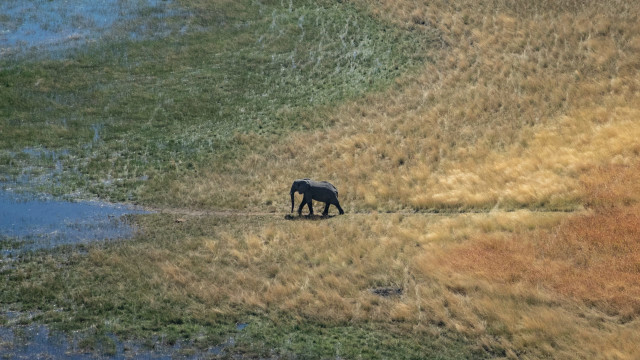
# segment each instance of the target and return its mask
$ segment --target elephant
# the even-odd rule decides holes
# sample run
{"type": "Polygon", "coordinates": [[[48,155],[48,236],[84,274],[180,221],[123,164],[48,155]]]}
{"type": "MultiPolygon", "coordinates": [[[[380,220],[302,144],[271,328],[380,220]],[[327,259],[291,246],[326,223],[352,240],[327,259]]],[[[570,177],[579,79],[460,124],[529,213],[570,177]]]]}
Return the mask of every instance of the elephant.
{"type": "Polygon", "coordinates": [[[302,216],[302,210],[305,204],[308,205],[310,215],[313,215],[312,200],[323,202],[326,204],[322,215],[327,217],[328,213],[329,207],[332,204],[336,206],[340,214],[345,214],[339,203],[338,198],[338,191],[331,183],[324,181],[316,181],[306,178],[296,180],[293,182],[290,193],[291,199],[291,211],[293,214],[294,206],[294,193],[297,192],[303,195],[303,199],[298,209],[298,214],[302,216]]]}

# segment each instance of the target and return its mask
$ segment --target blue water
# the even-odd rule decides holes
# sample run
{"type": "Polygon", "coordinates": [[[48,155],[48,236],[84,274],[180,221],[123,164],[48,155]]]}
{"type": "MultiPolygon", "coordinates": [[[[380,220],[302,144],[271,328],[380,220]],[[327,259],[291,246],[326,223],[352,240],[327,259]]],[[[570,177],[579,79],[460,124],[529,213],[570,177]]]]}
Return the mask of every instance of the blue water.
{"type": "MultiPolygon", "coordinates": [[[[121,359],[172,359],[176,358],[187,359],[200,359],[217,358],[230,355],[229,351],[235,344],[235,336],[230,336],[222,344],[205,349],[197,349],[191,341],[178,341],[171,345],[165,343],[164,339],[160,337],[153,339],[153,347],[150,348],[135,340],[123,340],[112,334],[108,336],[115,347],[113,355],[107,356],[89,352],[84,352],[78,343],[82,336],[80,332],[69,336],[50,330],[47,326],[39,324],[27,325],[16,325],[21,315],[20,313],[7,311],[3,314],[14,326],[0,326],[0,358],[21,359],[94,359],[98,358],[121,359]]],[[[238,332],[244,330],[248,324],[244,322],[237,327],[238,332]]]]}
{"type": "MultiPolygon", "coordinates": [[[[22,243],[20,250],[27,250],[48,249],[61,245],[85,244],[94,241],[130,238],[134,233],[135,229],[127,220],[126,215],[147,213],[145,210],[125,205],[113,204],[96,201],[66,201],[45,197],[36,198],[32,195],[17,194],[6,190],[0,190],[0,239],[4,237],[22,243]]],[[[4,252],[15,252],[15,250],[4,250],[4,252]]]]}
{"type": "MultiPolygon", "coordinates": [[[[115,28],[125,28],[128,21],[144,16],[148,18],[159,18],[173,14],[169,7],[171,2],[167,0],[137,0],[133,1],[111,0],[0,0],[0,57],[34,49],[55,50],[77,46],[99,39],[108,34],[115,28]]],[[[129,38],[136,39],[141,37],[140,32],[147,26],[143,23],[141,27],[130,29],[126,32],[129,38]]]]}
{"type": "MultiPolygon", "coordinates": [[[[18,326],[13,328],[0,326],[0,358],[15,359],[75,359],[79,360],[92,359],[129,359],[133,358],[154,359],[172,359],[179,355],[184,344],[178,343],[172,346],[164,345],[158,342],[153,348],[149,349],[136,342],[130,341],[123,342],[112,334],[109,339],[115,344],[115,353],[109,356],[83,351],[79,344],[78,338],[74,336],[70,339],[63,334],[50,331],[48,327],[43,325],[30,325],[28,326],[18,326]],[[20,336],[15,335],[19,328],[20,336]]],[[[178,356],[185,359],[200,359],[205,357],[205,352],[190,356],[178,356]]]]}

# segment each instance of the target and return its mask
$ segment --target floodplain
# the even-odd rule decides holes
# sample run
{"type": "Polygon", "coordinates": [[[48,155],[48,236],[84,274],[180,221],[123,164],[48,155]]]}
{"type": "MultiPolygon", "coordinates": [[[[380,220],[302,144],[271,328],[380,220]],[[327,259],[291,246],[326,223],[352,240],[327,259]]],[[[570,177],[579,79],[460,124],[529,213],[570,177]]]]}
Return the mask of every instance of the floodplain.
{"type": "MultiPolygon", "coordinates": [[[[492,358],[632,359],[638,357],[640,294],[639,200],[640,112],[640,9],[633,2],[497,1],[202,1],[196,0],[109,2],[86,7],[86,15],[58,11],[59,2],[30,1],[31,7],[8,1],[0,18],[0,197],[27,197],[32,202],[41,197],[70,204],[111,203],[114,210],[134,205],[147,212],[105,218],[127,226],[125,235],[37,248],[15,234],[0,237],[0,352],[9,356],[125,356],[217,358],[422,358],[445,359],[492,358]],[[338,188],[345,216],[291,217],[288,189],[295,178],[329,180],[338,188]],[[29,25],[39,5],[49,9],[48,24],[29,25]],[[37,41],[39,32],[62,35],[63,41],[37,41]],[[119,15],[92,22],[91,12],[119,15]],[[41,30],[24,32],[25,41],[14,40],[28,25],[41,30]]],[[[15,228],[2,222],[3,232],[15,228]]]]}

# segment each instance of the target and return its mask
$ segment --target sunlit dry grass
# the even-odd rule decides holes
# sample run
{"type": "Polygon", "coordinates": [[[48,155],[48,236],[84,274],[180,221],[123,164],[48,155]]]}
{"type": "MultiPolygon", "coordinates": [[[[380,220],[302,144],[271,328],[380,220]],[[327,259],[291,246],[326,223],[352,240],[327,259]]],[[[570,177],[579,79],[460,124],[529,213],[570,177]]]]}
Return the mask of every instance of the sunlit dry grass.
{"type": "Polygon", "coordinates": [[[158,282],[171,284],[176,287],[169,291],[170,296],[181,296],[186,293],[216,307],[221,313],[232,314],[239,308],[262,312],[280,311],[296,316],[307,317],[322,321],[337,322],[375,318],[382,319],[392,311],[392,303],[372,294],[369,290],[381,286],[402,286],[408,279],[406,257],[417,251],[428,242],[417,229],[424,229],[441,218],[407,217],[397,216],[367,217],[310,222],[302,221],[267,221],[264,226],[243,227],[236,222],[222,226],[214,236],[189,239],[185,240],[193,245],[193,251],[177,254],[171,260],[162,255],[159,262],[144,253],[139,255],[158,269],[158,282]],[[385,306],[373,306],[381,302],[385,306]]]}
{"type": "MultiPolygon", "coordinates": [[[[521,211],[450,215],[400,214],[355,214],[314,221],[288,220],[273,216],[248,219],[237,217],[224,221],[187,216],[185,222],[175,223],[165,216],[146,219],[148,236],[156,240],[108,250],[93,249],[82,266],[87,277],[100,279],[112,288],[127,289],[133,279],[141,297],[138,301],[144,308],[157,309],[169,303],[183,315],[205,322],[256,315],[277,319],[283,317],[327,325],[368,324],[434,337],[457,334],[490,356],[513,356],[583,358],[618,351],[624,355],[635,354],[630,341],[637,341],[640,333],[634,313],[621,306],[619,313],[610,310],[616,302],[574,301],[582,293],[570,293],[553,286],[565,280],[567,285],[591,284],[581,274],[598,275],[598,269],[576,268],[562,256],[576,246],[558,240],[556,245],[547,245],[545,259],[537,261],[536,234],[554,233],[544,229],[566,227],[574,214],[521,211]],[[384,298],[371,290],[387,287],[401,289],[401,294],[384,298]],[[174,240],[164,235],[171,227],[178,236],[174,240]]],[[[82,291],[86,304],[111,303],[113,297],[82,291]]],[[[612,256],[593,251],[593,261],[612,256]]],[[[593,283],[595,287],[610,279],[606,276],[593,283]]],[[[626,297],[626,305],[634,295],[615,290],[626,297]]]]}
{"type": "Polygon", "coordinates": [[[207,207],[287,208],[287,189],[292,179],[306,176],[333,181],[348,213],[378,210],[482,211],[486,213],[437,217],[357,214],[320,223],[292,222],[282,227],[228,232],[218,249],[235,269],[224,276],[240,286],[222,303],[266,311],[273,309],[320,321],[391,321],[417,332],[437,333],[451,331],[466,336],[491,355],[515,358],[638,358],[640,295],[637,200],[636,165],[640,151],[640,76],[638,4],[626,2],[545,2],[497,1],[481,4],[471,1],[383,1],[358,3],[386,21],[393,21],[412,31],[439,30],[441,42],[427,50],[432,61],[398,79],[391,88],[343,105],[329,113],[331,128],[296,134],[259,150],[239,161],[233,171],[212,171],[171,185],[188,202],[207,207]],[[402,297],[390,299],[376,297],[367,290],[377,286],[397,286],[403,289],[402,297]],[[525,208],[539,210],[581,210],[576,214],[499,211],[525,208]]]}
{"type": "MultiPolygon", "coordinates": [[[[551,295],[524,290],[509,295],[499,294],[495,286],[456,275],[445,267],[439,269],[439,254],[453,244],[463,244],[477,234],[523,234],[534,228],[556,225],[566,215],[523,211],[509,213],[442,215],[406,214],[384,214],[340,216],[318,221],[288,220],[271,216],[248,219],[233,217],[229,222],[188,216],[185,222],[175,223],[165,216],[151,217],[143,222],[149,237],[157,239],[112,249],[92,249],[83,266],[84,277],[101,279],[103,285],[140,295],[136,302],[146,309],[160,309],[168,303],[173,305],[176,316],[187,316],[202,322],[212,322],[221,317],[241,319],[250,313],[277,319],[285,316],[299,321],[331,325],[368,323],[430,336],[461,334],[491,353],[506,351],[511,345],[494,340],[502,319],[487,319],[486,306],[494,296],[507,297],[512,303],[531,300],[535,309],[542,309],[555,301],[551,295]],[[400,289],[401,293],[387,297],[372,292],[379,288],[400,289]],[[164,234],[173,228],[172,233],[184,234],[173,239],[164,234]],[[195,227],[183,233],[181,227],[195,227]]],[[[120,297],[84,290],[73,297],[82,296],[83,302],[90,305],[120,303],[120,297]]]]}
{"type": "Polygon", "coordinates": [[[442,41],[426,51],[432,60],[400,79],[389,89],[343,105],[328,115],[332,128],[298,134],[255,152],[236,164],[233,171],[215,169],[170,185],[186,202],[208,207],[262,207],[267,204],[286,204],[286,191],[292,179],[308,176],[335,182],[349,210],[395,210],[399,209],[446,210],[540,208],[558,210],[572,210],[580,207],[583,194],[578,184],[581,171],[590,167],[613,163],[627,163],[637,158],[640,151],[637,145],[640,83],[636,73],[640,65],[637,33],[640,29],[634,15],[633,4],[611,3],[604,8],[595,2],[576,8],[560,3],[548,7],[505,1],[496,7],[440,2],[383,2],[364,5],[383,19],[397,22],[413,31],[440,30],[442,41]]]}
{"type": "Polygon", "coordinates": [[[528,234],[504,237],[480,236],[451,253],[452,263],[457,269],[470,271],[480,276],[496,279],[506,283],[522,281],[551,289],[564,295],[576,298],[611,314],[635,318],[640,312],[640,248],[637,241],[640,237],[640,209],[637,196],[639,166],[611,166],[590,171],[584,177],[591,209],[589,213],[571,216],[559,225],[547,230],[535,231],[528,234]]]}
{"type": "MultiPolygon", "coordinates": [[[[442,266],[450,268],[455,272],[471,274],[478,279],[487,279],[508,289],[521,288],[547,292],[557,299],[570,299],[577,302],[580,310],[556,316],[548,320],[540,319],[541,333],[547,333],[559,321],[572,326],[580,326],[579,333],[589,339],[572,338],[573,341],[600,356],[607,352],[615,353],[614,349],[621,351],[612,357],[629,358],[639,355],[632,345],[639,340],[628,331],[637,328],[640,311],[640,267],[640,248],[637,243],[640,236],[640,208],[637,203],[639,165],[614,165],[590,170],[583,177],[583,184],[590,209],[587,213],[569,216],[558,225],[551,228],[511,235],[475,235],[467,242],[455,247],[439,260],[442,266]],[[610,327],[601,333],[589,325],[580,325],[575,316],[583,316],[587,308],[601,314],[603,323],[609,323],[610,327]],[[624,332],[624,337],[613,346],[609,335],[624,332]],[[619,323],[630,325],[618,326],[619,323]]],[[[520,333],[516,326],[522,320],[504,321],[514,334],[520,333]]],[[[502,303],[497,298],[494,303],[502,303]]]]}

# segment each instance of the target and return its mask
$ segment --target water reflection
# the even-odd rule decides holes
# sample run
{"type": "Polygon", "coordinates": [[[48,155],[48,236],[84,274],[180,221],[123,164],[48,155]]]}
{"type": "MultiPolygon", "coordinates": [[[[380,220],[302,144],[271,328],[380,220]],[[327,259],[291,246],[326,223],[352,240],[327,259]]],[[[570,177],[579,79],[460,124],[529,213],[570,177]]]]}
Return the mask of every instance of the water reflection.
{"type": "MultiPolygon", "coordinates": [[[[4,357],[14,359],[95,359],[103,358],[116,359],[144,358],[149,359],[172,359],[182,351],[182,344],[178,343],[172,346],[164,345],[159,343],[154,345],[154,348],[148,348],[138,343],[131,341],[122,341],[113,335],[103,340],[103,344],[96,344],[98,352],[85,350],[80,337],[76,336],[69,337],[62,334],[50,331],[48,327],[41,325],[31,325],[11,328],[0,326],[0,353],[4,357]],[[107,352],[100,356],[99,352],[107,352]]],[[[180,356],[185,358],[200,359],[202,354],[194,356],[180,356]]]]}
{"type": "Polygon", "coordinates": [[[172,359],[176,358],[191,359],[230,357],[235,343],[235,338],[247,327],[248,323],[238,324],[236,333],[228,337],[222,344],[205,349],[199,349],[192,340],[188,341],[180,340],[173,342],[167,342],[163,336],[157,337],[143,343],[133,340],[124,340],[113,334],[109,334],[99,339],[90,351],[83,343],[92,332],[78,332],[68,335],[50,330],[47,326],[41,324],[23,325],[17,325],[23,317],[29,318],[29,314],[7,311],[3,314],[11,326],[0,326],[0,358],[23,359],[94,359],[98,358],[109,359],[129,359],[133,358],[156,359],[172,359]]]}
{"type": "Polygon", "coordinates": [[[50,197],[36,197],[32,195],[18,194],[4,190],[0,190],[0,239],[10,240],[14,244],[19,244],[19,246],[3,246],[5,253],[11,253],[20,250],[29,250],[46,249],[61,245],[70,245],[86,243],[93,241],[126,238],[131,237],[134,231],[133,227],[127,219],[127,215],[148,213],[145,210],[131,206],[93,201],[65,201],[54,199],[50,197]]]}
{"type": "MultiPolygon", "coordinates": [[[[40,48],[48,50],[60,50],[85,44],[89,41],[96,40],[120,26],[127,27],[126,23],[141,17],[158,19],[169,16],[175,13],[170,9],[170,1],[162,0],[144,0],[134,1],[110,0],[68,0],[62,1],[40,0],[2,0],[0,4],[0,54],[12,54],[31,49],[40,48]]],[[[151,25],[144,22],[128,30],[129,37],[133,39],[145,36],[149,32],[145,28],[151,25]]],[[[153,31],[159,31],[154,26],[153,31]]]]}

